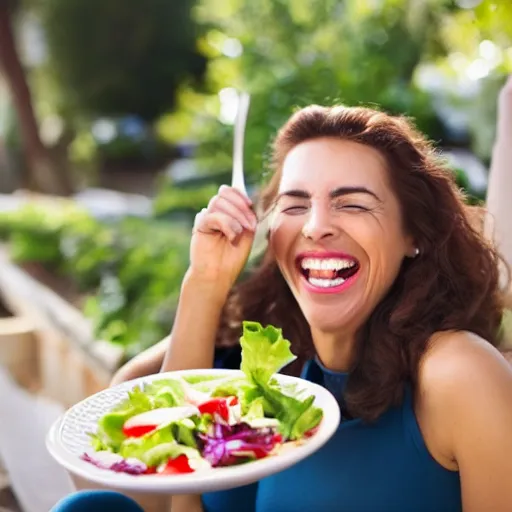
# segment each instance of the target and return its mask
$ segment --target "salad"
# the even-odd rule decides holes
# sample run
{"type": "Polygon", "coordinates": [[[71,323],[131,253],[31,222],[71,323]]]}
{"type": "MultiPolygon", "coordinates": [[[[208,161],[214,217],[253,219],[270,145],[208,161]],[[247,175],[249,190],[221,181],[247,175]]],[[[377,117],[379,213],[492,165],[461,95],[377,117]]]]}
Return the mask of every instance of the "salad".
{"type": "Polygon", "coordinates": [[[189,473],[202,470],[246,463],[277,454],[285,447],[301,443],[315,433],[323,417],[322,409],[313,406],[314,396],[306,396],[293,385],[280,385],[273,375],[296,358],[290,350],[290,342],[283,337],[281,330],[270,325],[265,327],[256,322],[244,322],[240,341],[242,349],[241,373],[235,376],[193,375],[185,377],[163,378],[133,389],[127,393],[127,398],[99,419],[97,431],[90,434],[93,450],[82,455],[82,459],[103,469],[135,475],[158,474],[164,475],[189,473]]]}

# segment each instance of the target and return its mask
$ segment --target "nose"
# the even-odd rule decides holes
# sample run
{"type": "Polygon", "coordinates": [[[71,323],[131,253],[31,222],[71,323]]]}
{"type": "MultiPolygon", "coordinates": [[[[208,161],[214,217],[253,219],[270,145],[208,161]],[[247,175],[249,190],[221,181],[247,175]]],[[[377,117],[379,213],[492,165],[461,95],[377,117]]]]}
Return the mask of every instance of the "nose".
{"type": "Polygon", "coordinates": [[[335,236],[337,229],[333,222],[332,217],[327,210],[320,207],[311,208],[308,218],[303,227],[302,232],[304,237],[313,241],[314,243],[327,238],[335,236]]]}

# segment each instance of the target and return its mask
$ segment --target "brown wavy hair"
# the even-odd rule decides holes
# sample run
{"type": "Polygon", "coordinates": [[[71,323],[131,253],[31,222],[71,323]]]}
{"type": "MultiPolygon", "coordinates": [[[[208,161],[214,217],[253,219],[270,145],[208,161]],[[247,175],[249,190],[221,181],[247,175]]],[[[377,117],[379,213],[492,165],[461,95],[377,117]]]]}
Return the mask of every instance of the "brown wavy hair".
{"type": "MultiPolygon", "coordinates": [[[[466,204],[462,193],[455,184],[453,173],[446,167],[427,140],[404,118],[391,116],[375,110],[359,107],[355,108],[310,106],[295,113],[279,132],[273,144],[273,176],[259,198],[263,212],[270,209],[277,194],[283,161],[290,150],[304,141],[326,137],[352,141],[378,150],[385,158],[391,182],[400,204],[405,230],[413,236],[421,255],[414,259],[406,258],[395,282],[358,333],[356,359],[350,373],[344,397],[347,413],[371,422],[391,406],[401,402],[406,384],[416,387],[419,363],[433,334],[440,331],[457,330],[471,331],[497,346],[503,307],[499,283],[499,255],[482,234],[482,210],[466,204]]],[[[285,336],[292,341],[292,349],[299,359],[285,371],[297,375],[303,362],[314,354],[310,328],[268,248],[259,265],[233,289],[224,309],[217,341],[218,345],[235,345],[238,341],[242,319],[253,320],[281,327],[285,336]]]]}

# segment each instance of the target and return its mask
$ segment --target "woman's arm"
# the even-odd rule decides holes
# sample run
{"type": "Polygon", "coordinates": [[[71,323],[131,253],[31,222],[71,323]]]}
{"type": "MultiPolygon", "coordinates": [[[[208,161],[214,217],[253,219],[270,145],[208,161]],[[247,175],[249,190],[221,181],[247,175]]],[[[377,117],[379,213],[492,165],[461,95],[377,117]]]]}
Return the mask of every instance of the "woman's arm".
{"type": "Polygon", "coordinates": [[[224,304],[227,298],[227,290],[220,286],[216,282],[203,279],[201,275],[196,275],[192,272],[188,272],[183,282],[177,311],[172,333],[168,340],[167,347],[162,364],[161,371],[170,371],[186,369],[212,368],[214,360],[215,341],[224,304]]]}
{"type": "MultiPolygon", "coordinates": [[[[190,266],[182,285],[178,307],[172,332],[162,366],[162,371],[203,368],[212,368],[214,361],[215,342],[223,308],[230,290],[246,263],[253,241],[257,220],[250,206],[250,200],[232,188],[222,186],[218,194],[210,202],[208,208],[197,217],[191,242],[190,257],[190,266]]],[[[202,512],[201,496],[188,495],[172,496],[172,512],[202,512]]]]}
{"type": "Polygon", "coordinates": [[[223,308],[230,290],[240,274],[247,260],[253,243],[257,220],[252,208],[251,199],[230,187],[222,186],[219,190],[219,194],[210,200],[208,207],[196,217],[190,248],[190,265],[182,285],[178,307],[172,332],[162,366],[162,371],[202,368],[209,368],[213,367],[215,342],[223,308]]]}
{"type": "Polygon", "coordinates": [[[494,347],[474,334],[459,332],[445,334],[439,338],[426,355],[420,374],[420,393],[428,407],[423,417],[432,428],[428,429],[440,443],[443,459],[452,462],[460,473],[463,507],[464,512],[479,512],[483,511],[504,512],[512,510],[512,487],[510,483],[512,472],[512,368],[494,347]]]}
{"type": "Polygon", "coordinates": [[[147,349],[126,363],[116,372],[111,381],[110,386],[114,386],[126,381],[140,377],[158,373],[162,366],[164,358],[170,338],[170,335],[153,346],[147,349]]]}
{"type": "Polygon", "coordinates": [[[508,264],[512,267],[512,226],[511,222],[512,212],[512,75],[501,91],[498,100],[498,108],[497,131],[489,176],[487,196],[487,209],[490,215],[487,224],[488,236],[494,240],[508,264]]]}

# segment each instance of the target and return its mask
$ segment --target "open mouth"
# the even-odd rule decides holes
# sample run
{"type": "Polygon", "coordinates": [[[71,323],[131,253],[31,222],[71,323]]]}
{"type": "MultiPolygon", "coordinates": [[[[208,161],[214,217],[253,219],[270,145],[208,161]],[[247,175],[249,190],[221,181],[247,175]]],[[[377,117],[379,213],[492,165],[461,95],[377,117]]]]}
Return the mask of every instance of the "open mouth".
{"type": "Polygon", "coordinates": [[[359,270],[359,263],[354,258],[348,257],[308,257],[299,257],[298,262],[299,270],[311,286],[322,288],[332,288],[341,286],[348,280],[357,274],[359,270]]]}

